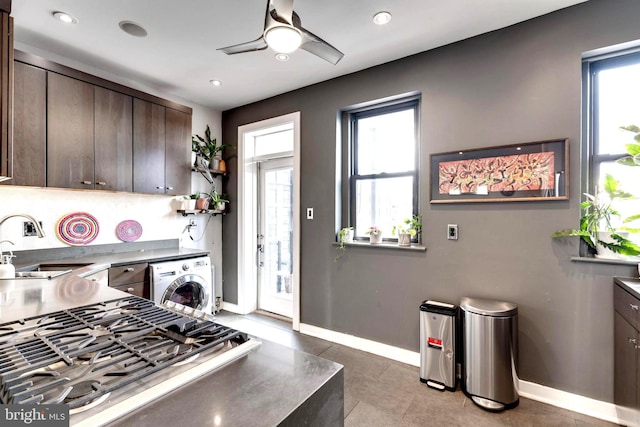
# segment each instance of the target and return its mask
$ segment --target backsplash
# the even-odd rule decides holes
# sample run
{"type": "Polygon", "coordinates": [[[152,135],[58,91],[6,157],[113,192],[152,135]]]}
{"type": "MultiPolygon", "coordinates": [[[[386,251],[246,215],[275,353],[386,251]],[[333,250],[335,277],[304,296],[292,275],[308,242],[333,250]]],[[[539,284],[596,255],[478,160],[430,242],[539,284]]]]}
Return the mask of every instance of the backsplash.
{"type": "MultiPolygon", "coordinates": [[[[67,214],[75,212],[85,212],[95,217],[99,225],[99,234],[89,245],[123,243],[116,235],[116,226],[123,220],[136,220],[142,227],[142,234],[138,241],[179,239],[188,220],[176,213],[174,202],[175,196],[151,195],[80,190],[70,190],[28,187],[0,186],[0,219],[8,215],[21,213],[30,215],[42,223],[45,237],[23,237],[23,222],[29,220],[19,217],[7,219],[0,227],[0,240],[11,240],[14,244],[11,250],[25,250],[64,247],[69,246],[59,239],[56,230],[57,222],[67,214]]],[[[3,249],[8,249],[10,245],[4,244],[3,249]]]]}

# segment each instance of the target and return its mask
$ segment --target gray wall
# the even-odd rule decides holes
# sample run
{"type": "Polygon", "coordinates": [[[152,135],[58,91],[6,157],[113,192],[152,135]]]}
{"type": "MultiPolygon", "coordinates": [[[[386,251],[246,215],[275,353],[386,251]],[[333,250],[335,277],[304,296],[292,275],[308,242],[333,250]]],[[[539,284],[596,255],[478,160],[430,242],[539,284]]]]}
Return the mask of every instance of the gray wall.
{"type": "MultiPolygon", "coordinates": [[[[578,225],[580,194],[581,83],[581,53],[640,38],[640,3],[636,0],[594,0],[511,27],[292,92],[222,113],[224,143],[237,144],[237,126],[295,111],[301,111],[301,207],[315,207],[315,220],[301,219],[301,322],[419,352],[419,303],[426,298],[457,303],[462,295],[514,301],[520,307],[520,374],[522,379],[601,400],[612,401],[613,341],[612,275],[633,275],[634,268],[571,262],[569,258],[578,253],[577,241],[563,242],[549,238],[553,231],[578,225]],[[339,108],[412,91],[421,91],[421,188],[420,209],[424,216],[424,242],[428,249],[426,253],[350,247],[337,264],[332,261],[335,255],[336,116],[339,108]],[[429,153],[559,138],[570,138],[570,201],[445,205],[429,205],[429,153]],[[446,241],[446,224],[455,222],[460,228],[458,241],[446,241]]],[[[226,301],[237,302],[236,253],[236,215],[226,215],[223,226],[224,295],[226,301]]],[[[232,161],[229,192],[234,202],[237,165],[232,161]]]]}

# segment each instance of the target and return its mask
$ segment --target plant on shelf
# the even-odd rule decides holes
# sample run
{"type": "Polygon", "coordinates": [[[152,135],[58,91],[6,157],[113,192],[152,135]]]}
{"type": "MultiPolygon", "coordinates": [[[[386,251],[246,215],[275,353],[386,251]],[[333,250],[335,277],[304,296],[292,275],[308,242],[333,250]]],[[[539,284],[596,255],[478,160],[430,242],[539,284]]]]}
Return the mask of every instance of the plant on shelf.
{"type": "Polygon", "coordinates": [[[382,239],[382,230],[378,228],[378,227],[374,225],[375,226],[370,226],[365,233],[365,234],[369,235],[370,239],[370,244],[376,244],[381,243],[382,239]]]}
{"type": "Polygon", "coordinates": [[[209,125],[207,124],[204,137],[196,134],[192,136],[192,151],[198,153],[196,154],[209,163],[209,167],[214,170],[218,169],[217,161],[220,161],[220,154],[225,147],[232,147],[228,144],[217,144],[216,138],[212,138],[209,125]]]}
{"type": "Polygon", "coordinates": [[[337,262],[340,257],[344,254],[346,248],[344,244],[353,240],[353,231],[354,231],[353,227],[343,227],[338,233],[338,248],[337,246],[338,253],[334,259],[334,262],[337,262]]]}
{"type": "Polygon", "coordinates": [[[415,236],[419,236],[422,230],[422,215],[414,215],[410,218],[403,219],[403,224],[392,227],[392,235],[398,235],[398,246],[411,246],[411,239],[415,236]]]}
{"type": "Polygon", "coordinates": [[[230,201],[224,198],[218,193],[214,190],[209,194],[211,207],[216,211],[223,212],[226,210],[226,203],[230,203],[228,202],[230,201]]]}
{"type": "MultiPolygon", "coordinates": [[[[632,222],[640,220],[640,214],[636,213],[623,218],[618,209],[622,201],[635,198],[634,196],[620,189],[620,184],[611,174],[607,174],[604,181],[603,192],[593,195],[585,193],[587,200],[580,204],[583,214],[580,220],[580,226],[578,230],[573,229],[559,230],[551,235],[555,238],[571,236],[579,236],[591,248],[596,250],[599,256],[610,258],[621,258],[640,255],[640,246],[634,242],[628,239],[629,234],[640,232],[639,228],[630,227],[632,222]]],[[[634,133],[634,142],[626,144],[627,156],[618,159],[617,163],[627,166],[640,166],[640,127],[633,125],[620,127],[620,129],[634,133]]]]}
{"type": "Polygon", "coordinates": [[[552,234],[552,238],[558,238],[572,236],[580,236],[591,248],[596,249],[601,256],[614,257],[618,254],[625,256],[635,256],[640,255],[640,246],[629,240],[627,235],[640,231],[638,228],[631,228],[627,224],[640,219],[640,214],[635,214],[622,219],[619,211],[614,207],[618,200],[627,200],[634,197],[630,194],[619,189],[619,183],[612,175],[606,174],[605,179],[603,193],[594,195],[584,193],[587,200],[581,203],[583,214],[580,220],[580,226],[579,230],[571,229],[559,230],[552,234]]]}

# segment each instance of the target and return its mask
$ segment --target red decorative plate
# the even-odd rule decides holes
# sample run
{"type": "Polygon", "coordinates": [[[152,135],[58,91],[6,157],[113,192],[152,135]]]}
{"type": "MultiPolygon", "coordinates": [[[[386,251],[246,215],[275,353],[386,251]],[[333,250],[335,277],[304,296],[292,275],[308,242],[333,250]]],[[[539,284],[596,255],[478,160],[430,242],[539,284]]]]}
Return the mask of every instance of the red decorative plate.
{"type": "Polygon", "coordinates": [[[134,220],[126,220],[119,223],[116,228],[116,234],[119,239],[125,242],[132,242],[140,238],[142,234],[142,228],[141,224],[134,220]]]}
{"type": "Polygon", "coordinates": [[[77,246],[90,244],[96,238],[99,232],[99,224],[95,217],[85,212],[75,212],[64,216],[57,222],[56,231],[59,239],[67,244],[77,246]]]}

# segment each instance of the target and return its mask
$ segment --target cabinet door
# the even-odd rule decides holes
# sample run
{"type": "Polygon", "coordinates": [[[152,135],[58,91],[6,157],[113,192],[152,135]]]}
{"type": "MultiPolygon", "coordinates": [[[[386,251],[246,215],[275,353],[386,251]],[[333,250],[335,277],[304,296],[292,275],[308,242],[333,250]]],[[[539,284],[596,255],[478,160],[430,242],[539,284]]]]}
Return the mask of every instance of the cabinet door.
{"type": "Polygon", "coordinates": [[[638,341],[638,333],[627,320],[616,311],[614,321],[614,403],[629,411],[635,411],[638,404],[638,386],[637,382],[638,374],[638,351],[635,346],[640,344],[638,341]]]}
{"type": "Polygon", "coordinates": [[[94,87],[90,84],[48,71],[48,90],[47,115],[48,119],[47,136],[47,186],[52,187],[75,188],[93,188],[94,176],[94,87]]]}
{"type": "Polygon", "coordinates": [[[191,139],[192,119],[191,115],[172,109],[166,109],[166,163],[165,172],[166,194],[190,194],[191,169],[190,165],[191,151],[191,139]]]}
{"type": "Polygon", "coordinates": [[[165,190],[165,107],[138,99],[134,99],[133,133],[134,131],[133,170],[134,177],[133,192],[164,194],[165,190]]]}
{"type": "MultiPolygon", "coordinates": [[[[13,91],[11,90],[14,78],[13,74],[14,70],[13,51],[13,18],[9,16],[8,10],[0,12],[0,182],[9,179],[12,175],[12,131],[13,91]]],[[[10,10],[10,1],[7,8],[10,10]]]]}
{"type": "Polygon", "coordinates": [[[13,179],[5,182],[9,184],[25,186],[37,186],[44,187],[46,183],[46,116],[47,76],[46,71],[20,62],[14,62],[14,104],[13,159],[13,179]]]}
{"type": "Polygon", "coordinates": [[[132,124],[132,97],[100,87],[95,87],[95,188],[105,190],[132,191],[133,185],[132,169],[133,147],[132,124]]]}

